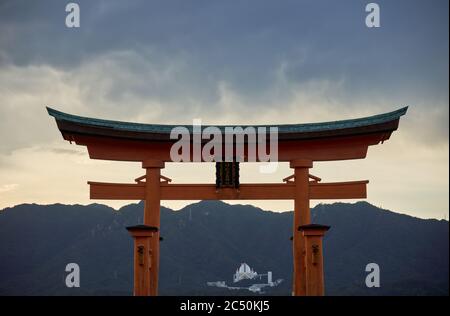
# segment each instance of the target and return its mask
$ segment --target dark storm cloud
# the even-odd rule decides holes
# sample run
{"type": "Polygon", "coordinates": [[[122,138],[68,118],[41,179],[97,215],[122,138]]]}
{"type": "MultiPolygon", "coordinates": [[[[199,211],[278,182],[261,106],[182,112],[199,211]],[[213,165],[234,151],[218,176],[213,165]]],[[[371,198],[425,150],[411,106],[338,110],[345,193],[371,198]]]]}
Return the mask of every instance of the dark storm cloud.
{"type": "MultiPolygon", "coordinates": [[[[174,107],[187,99],[195,100],[209,111],[220,97],[218,87],[222,81],[252,107],[270,106],[277,101],[281,103],[291,98],[293,92],[304,89],[303,84],[313,81],[340,82],[341,93],[334,91],[324,97],[356,107],[359,101],[381,98],[392,100],[392,109],[406,104],[419,107],[419,111],[425,112],[428,108],[439,107],[439,118],[448,113],[448,1],[376,1],[381,7],[381,29],[368,29],[365,25],[365,6],[369,1],[280,1],[116,1],[112,0],[76,1],[81,7],[81,29],[69,29],[64,26],[66,1],[15,1],[1,1],[0,8],[0,66],[10,64],[23,67],[31,65],[49,65],[70,73],[82,65],[119,52],[126,52],[116,62],[118,66],[114,74],[105,69],[104,77],[110,81],[105,97],[126,102],[128,95],[135,95],[157,100],[174,107]],[[275,93],[273,89],[282,76],[285,86],[275,93]],[[168,72],[169,79],[155,80],[168,72]]],[[[446,139],[448,120],[444,119],[443,127],[434,127],[446,139]]]]}
{"type": "Polygon", "coordinates": [[[288,61],[293,67],[288,73],[290,80],[301,81],[322,78],[333,79],[345,76],[360,89],[367,90],[367,86],[380,85],[388,89],[393,82],[405,77],[409,78],[417,76],[433,77],[429,85],[437,89],[445,84],[445,72],[441,66],[448,50],[448,42],[441,40],[448,36],[448,1],[378,1],[382,10],[382,28],[370,31],[364,24],[366,1],[196,1],[76,1],[81,7],[81,29],[69,29],[64,26],[66,1],[2,1],[0,12],[0,23],[2,31],[2,49],[6,54],[6,59],[20,65],[31,63],[48,63],[61,67],[71,67],[95,55],[118,50],[131,50],[144,53],[150,49],[156,61],[182,56],[204,83],[224,79],[245,92],[257,92],[270,85],[273,79],[271,71],[282,63],[288,61]]]}

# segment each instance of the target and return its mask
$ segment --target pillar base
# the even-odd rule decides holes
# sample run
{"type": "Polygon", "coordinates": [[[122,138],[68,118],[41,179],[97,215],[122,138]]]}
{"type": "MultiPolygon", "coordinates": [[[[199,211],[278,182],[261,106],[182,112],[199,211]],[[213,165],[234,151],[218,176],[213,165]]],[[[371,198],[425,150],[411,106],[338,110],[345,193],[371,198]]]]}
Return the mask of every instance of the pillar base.
{"type": "Polygon", "coordinates": [[[301,225],[298,228],[304,238],[305,260],[305,270],[306,292],[306,296],[323,296],[325,292],[324,282],[323,251],[322,240],[325,233],[331,227],[329,226],[315,224],[301,225]]]}
{"type": "Polygon", "coordinates": [[[155,253],[157,249],[159,241],[159,229],[156,227],[145,225],[137,225],[135,226],[126,227],[126,228],[134,239],[134,287],[133,294],[136,296],[152,296],[157,295],[157,280],[152,278],[152,272],[155,267],[154,258],[155,260],[155,253]]]}

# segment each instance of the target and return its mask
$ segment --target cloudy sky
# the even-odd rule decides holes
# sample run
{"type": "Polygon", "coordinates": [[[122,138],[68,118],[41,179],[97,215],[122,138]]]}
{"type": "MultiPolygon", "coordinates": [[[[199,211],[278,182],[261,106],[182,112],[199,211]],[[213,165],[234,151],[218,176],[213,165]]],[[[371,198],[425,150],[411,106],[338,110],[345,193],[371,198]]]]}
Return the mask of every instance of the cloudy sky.
{"type": "MultiPolygon", "coordinates": [[[[25,202],[89,204],[87,180],[129,182],[144,173],[139,164],[89,160],[85,148],[65,143],[44,106],[79,115],[149,123],[190,124],[194,118],[201,118],[204,124],[299,123],[355,118],[394,110],[406,105],[410,107],[399,128],[385,144],[370,148],[366,160],[316,163],[312,172],[327,181],[339,181],[369,179],[368,201],[384,208],[424,218],[448,218],[449,200],[449,120],[448,1],[377,1],[381,10],[381,28],[367,28],[365,6],[370,1],[211,1],[139,1],[95,0],[78,2],[81,12],[81,28],[67,28],[65,6],[70,1],[0,1],[0,209],[25,202]]],[[[177,182],[213,182],[213,165],[180,166],[169,163],[163,173],[177,182]]],[[[245,166],[241,173],[242,181],[279,181],[292,172],[284,163],[274,175],[261,175],[255,165],[245,166]]],[[[255,202],[257,206],[277,211],[292,210],[292,202],[255,202]]],[[[180,208],[185,202],[164,203],[167,207],[180,208]]],[[[129,202],[104,202],[115,207],[129,202]]]]}

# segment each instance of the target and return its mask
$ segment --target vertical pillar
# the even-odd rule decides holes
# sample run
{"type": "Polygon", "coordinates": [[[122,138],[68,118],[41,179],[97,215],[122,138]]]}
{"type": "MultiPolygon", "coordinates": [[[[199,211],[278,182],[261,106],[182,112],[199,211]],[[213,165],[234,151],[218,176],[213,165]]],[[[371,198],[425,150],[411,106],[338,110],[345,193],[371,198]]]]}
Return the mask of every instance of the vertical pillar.
{"type": "Polygon", "coordinates": [[[152,251],[151,262],[152,269],[150,271],[150,278],[149,283],[150,291],[149,295],[154,296],[158,295],[158,285],[159,263],[159,239],[160,217],[160,183],[161,169],[164,168],[164,162],[156,160],[144,160],[141,166],[146,169],[145,196],[144,221],[144,225],[146,225],[158,228],[156,233],[156,238],[151,238],[151,247],[152,251]]]}
{"type": "Polygon", "coordinates": [[[153,252],[152,245],[155,243],[151,242],[157,237],[159,229],[155,227],[144,225],[138,225],[136,226],[127,227],[127,229],[132,236],[134,240],[134,286],[133,295],[138,296],[147,296],[151,295],[150,281],[153,268],[152,263],[153,252]]]}
{"type": "Polygon", "coordinates": [[[312,224],[308,225],[304,225],[297,228],[305,238],[305,248],[306,276],[306,296],[323,296],[325,291],[324,284],[323,252],[323,245],[322,241],[325,233],[330,227],[316,224],[312,224]]]}
{"type": "Polygon", "coordinates": [[[305,264],[304,256],[305,254],[305,248],[304,235],[296,233],[298,227],[304,225],[310,224],[309,186],[309,170],[313,165],[312,161],[307,159],[297,159],[290,162],[290,167],[294,168],[295,182],[294,218],[293,237],[293,259],[294,263],[293,276],[293,295],[298,296],[302,296],[306,295],[305,264]]]}

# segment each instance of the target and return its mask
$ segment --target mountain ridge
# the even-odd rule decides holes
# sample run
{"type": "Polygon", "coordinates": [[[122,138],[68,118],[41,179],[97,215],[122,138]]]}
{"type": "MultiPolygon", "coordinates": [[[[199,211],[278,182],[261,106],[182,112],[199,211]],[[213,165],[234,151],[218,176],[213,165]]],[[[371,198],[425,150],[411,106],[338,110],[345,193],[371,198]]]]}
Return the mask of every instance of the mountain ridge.
{"type": "MultiPolygon", "coordinates": [[[[130,295],[132,286],[132,241],[124,227],[142,223],[143,202],[124,206],[117,210],[103,204],[75,205],[53,204],[44,206],[36,204],[23,204],[0,211],[0,252],[3,258],[0,263],[1,295],[130,295]],[[80,289],[69,289],[64,286],[65,264],[73,261],[79,263],[82,275],[80,289]]],[[[326,287],[328,295],[448,295],[448,221],[432,219],[422,219],[381,209],[366,202],[321,204],[311,209],[313,222],[332,226],[324,241],[326,287]],[[365,288],[365,265],[370,262],[380,263],[382,286],[378,289],[365,288]]],[[[199,201],[176,211],[161,207],[161,234],[164,238],[161,247],[160,293],[164,295],[234,295],[251,294],[244,291],[231,292],[206,286],[206,282],[228,280],[242,261],[261,273],[272,271],[275,279],[285,279],[280,285],[266,293],[272,295],[290,295],[292,263],[291,244],[289,239],[292,234],[292,212],[272,212],[244,204],[230,205],[221,201],[199,201]]]]}
{"type": "MultiPolygon", "coordinates": [[[[131,205],[143,205],[144,201],[139,201],[139,202],[127,204],[117,208],[112,207],[108,205],[100,203],[95,203],[83,204],[77,203],[71,204],[67,204],[59,202],[46,204],[36,203],[22,203],[0,209],[0,213],[7,210],[12,209],[23,206],[56,206],[60,205],[67,206],[93,207],[98,206],[106,207],[116,212],[120,212],[122,208],[126,208],[131,205]]],[[[310,209],[312,209],[324,205],[349,205],[366,204],[374,207],[379,210],[422,220],[434,220],[438,221],[449,222],[449,220],[445,219],[441,219],[430,217],[422,217],[411,215],[410,214],[397,212],[392,210],[377,206],[366,201],[358,201],[351,203],[342,202],[324,203],[320,203],[310,209]]],[[[265,212],[276,213],[292,213],[294,210],[278,211],[274,211],[258,207],[251,204],[229,204],[225,202],[220,200],[214,201],[203,200],[198,202],[192,203],[183,207],[179,209],[171,209],[166,206],[160,206],[163,208],[169,209],[174,212],[178,212],[182,211],[191,206],[199,203],[210,202],[215,202],[233,206],[248,206],[265,212]]]]}

